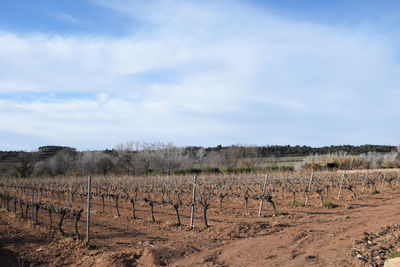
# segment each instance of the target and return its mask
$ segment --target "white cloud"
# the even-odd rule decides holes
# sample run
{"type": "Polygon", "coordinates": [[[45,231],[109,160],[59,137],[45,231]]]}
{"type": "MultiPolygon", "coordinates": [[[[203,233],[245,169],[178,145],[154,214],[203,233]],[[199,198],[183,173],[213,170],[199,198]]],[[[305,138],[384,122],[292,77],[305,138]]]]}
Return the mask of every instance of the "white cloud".
{"type": "Polygon", "coordinates": [[[71,15],[66,13],[64,13],[60,12],[62,13],[58,13],[57,12],[56,17],[59,19],[70,24],[76,24],[80,23],[80,20],[79,20],[71,15]]]}
{"type": "MultiPolygon", "coordinates": [[[[225,131],[224,127],[218,121],[204,117],[194,117],[190,114],[177,117],[161,103],[133,103],[120,98],[96,99],[70,100],[50,103],[41,101],[29,102],[6,100],[0,101],[0,119],[2,123],[0,127],[0,132],[10,132],[20,136],[30,136],[42,142],[53,143],[67,143],[73,146],[78,145],[82,148],[101,148],[112,146],[123,140],[129,140],[133,138],[144,140],[157,140],[154,136],[161,136],[160,140],[167,142],[169,138],[192,136],[205,137],[210,134],[217,134],[221,131],[225,131]],[[204,133],[204,128],[211,126],[208,130],[204,133]]],[[[42,145],[39,142],[36,146],[42,145]]]]}
{"type": "MultiPolygon", "coordinates": [[[[236,2],[147,1],[143,4],[130,1],[94,1],[96,3],[129,15],[143,23],[141,28],[128,36],[120,37],[33,34],[19,35],[9,32],[0,32],[0,95],[6,95],[0,102],[0,118],[4,122],[1,130],[57,142],[69,142],[85,148],[100,148],[131,139],[152,139],[181,144],[258,143],[292,142],[317,145],[322,144],[360,142],[386,142],[374,132],[365,133],[356,139],[346,131],[353,131],[376,114],[394,113],[398,104],[386,97],[399,92],[399,64],[394,59],[398,54],[394,44],[387,43],[384,38],[362,28],[343,29],[338,27],[295,21],[236,2]],[[335,132],[327,139],[328,129],[319,129],[319,120],[330,120],[335,132]],[[33,100],[18,100],[19,95],[37,94],[46,95],[33,100]],[[288,125],[299,125],[293,133],[288,125]],[[349,125],[349,129],[339,129],[342,124],[349,125]],[[382,105],[379,110],[374,109],[374,105],[382,105]],[[64,94],[73,94],[65,99],[64,94]],[[319,114],[316,120],[313,114],[319,114]]],[[[399,134],[399,127],[394,127],[393,134],[399,134]]],[[[374,123],[380,126],[378,115],[374,123]]]]}
{"type": "Polygon", "coordinates": [[[108,95],[104,93],[101,93],[96,96],[96,100],[100,102],[100,103],[104,103],[107,99],[109,99],[108,95]]]}

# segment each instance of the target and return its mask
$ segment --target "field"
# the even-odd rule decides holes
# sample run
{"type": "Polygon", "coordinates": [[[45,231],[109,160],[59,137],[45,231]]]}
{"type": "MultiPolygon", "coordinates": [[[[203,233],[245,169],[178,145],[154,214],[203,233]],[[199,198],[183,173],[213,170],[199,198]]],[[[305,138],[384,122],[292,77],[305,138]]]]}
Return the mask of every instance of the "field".
{"type": "Polygon", "coordinates": [[[305,157],[303,156],[286,156],[282,157],[268,157],[255,159],[259,161],[259,166],[266,167],[283,167],[294,168],[296,164],[297,163],[301,163],[305,157]]]}
{"type": "Polygon", "coordinates": [[[92,177],[91,202],[90,240],[88,246],[85,238],[87,211],[87,177],[65,177],[50,179],[3,179],[0,186],[1,254],[0,266],[22,263],[32,266],[46,265],[105,266],[156,266],[163,265],[186,266],[347,266],[380,265],[389,255],[397,250],[399,245],[398,207],[400,203],[399,170],[370,171],[367,176],[365,171],[351,172],[319,172],[313,173],[285,172],[262,174],[198,176],[195,184],[192,177],[177,176],[171,177],[92,177]],[[194,226],[190,225],[192,207],[194,207],[194,226]],[[196,188],[195,201],[192,201],[194,184],[196,188]],[[260,211],[260,201],[264,208],[260,211]]]}

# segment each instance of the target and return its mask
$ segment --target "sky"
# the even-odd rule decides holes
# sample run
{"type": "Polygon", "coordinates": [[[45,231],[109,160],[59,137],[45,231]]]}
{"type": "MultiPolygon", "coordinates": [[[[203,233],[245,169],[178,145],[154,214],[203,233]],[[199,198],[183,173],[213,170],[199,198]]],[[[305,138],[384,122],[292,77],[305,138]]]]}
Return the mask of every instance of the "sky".
{"type": "Polygon", "coordinates": [[[38,1],[2,0],[0,6],[0,150],[20,150],[33,151],[44,145],[62,145],[74,147],[80,150],[113,148],[120,143],[136,141],[172,143],[177,146],[250,145],[303,145],[318,146],[348,144],[379,144],[398,145],[400,133],[400,33],[400,5],[399,1],[345,0],[268,0],[198,0],[114,0],[38,1]]]}

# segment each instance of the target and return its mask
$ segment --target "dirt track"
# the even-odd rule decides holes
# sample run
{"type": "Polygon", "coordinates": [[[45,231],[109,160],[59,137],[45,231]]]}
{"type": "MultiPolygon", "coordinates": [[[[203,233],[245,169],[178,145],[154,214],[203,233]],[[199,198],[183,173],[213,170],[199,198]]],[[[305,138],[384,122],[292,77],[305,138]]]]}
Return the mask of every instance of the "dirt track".
{"type": "MultiPolygon", "coordinates": [[[[133,220],[129,218],[129,210],[121,208],[123,217],[118,218],[95,211],[93,229],[93,248],[88,250],[72,237],[63,237],[54,232],[48,233],[45,214],[41,218],[43,225],[32,225],[11,212],[0,211],[0,248],[8,253],[16,252],[22,260],[29,261],[33,266],[38,265],[117,266],[160,265],[191,266],[195,265],[212,266],[365,266],[364,262],[354,255],[355,240],[360,239],[364,232],[378,232],[383,227],[400,223],[400,193],[392,192],[384,194],[362,196],[356,200],[345,200],[340,202],[338,208],[328,209],[319,207],[316,198],[312,200],[313,207],[285,207],[288,215],[276,217],[258,218],[243,216],[234,216],[228,213],[214,211],[214,215],[210,216],[211,227],[205,231],[200,225],[200,216],[196,220],[200,226],[193,230],[186,226],[178,227],[174,225],[173,210],[169,213],[155,213],[159,222],[154,224],[144,219],[133,220]]],[[[147,209],[143,207],[138,212],[139,217],[145,218],[147,209]]],[[[72,229],[72,222],[67,222],[65,229],[72,229]]],[[[79,231],[84,232],[84,220],[79,231]]],[[[188,217],[183,216],[184,223],[188,222],[188,217]]]]}
{"type": "Polygon", "coordinates": [[[263,235],[230,242],[221,248],[196,254],[175,263],[177,265],[191,265],[197,263],[205,264],[207,262],[223,265],[234,266],[361,266],[365,264],[351,254],[354,244],[354,240],[360,238],[364,232],[378,232],[383,226],[397,224],[400,220],[400,194],[390,196],[378,196],[371,198],[363,198],[348,204],[344,207],[330,210],[310,210],[304,209],[295,213],[300,217],[293,219],[285,218],[280,220],[280,224],[285,225],[280,232],[269,235],[263,235]]]}

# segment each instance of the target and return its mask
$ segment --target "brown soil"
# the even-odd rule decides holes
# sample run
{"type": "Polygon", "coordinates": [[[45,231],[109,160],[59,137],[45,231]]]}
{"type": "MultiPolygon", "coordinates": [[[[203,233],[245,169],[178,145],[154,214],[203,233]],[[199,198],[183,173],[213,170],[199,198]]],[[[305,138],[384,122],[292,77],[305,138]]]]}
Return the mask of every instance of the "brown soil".
{"type": "MultiPolygon", "coordinates": [[[[274,217],[268,202],[265,209],[266,218],[256,218],[258,201],[250,201],[250,215],[244,214],[241,201],[237,199],[224,199],[229,208],[220,210],[216,201],[209,212],[210,228],[204,229],[201,217],[201,210],[196,210],[195,229],[188,227],[190,207],[184,207],[181,211],[183,226],[176,226],[175,221],[175,213],[171,206],[155,206],[156,223],[150,222],[149,208],[143,204],[138,206],[137,215],[138,219],[132,219],[129,203],[120,203],[120,217],[101,212],[101,204],[95,200],[91,228],[91,245],[89,249],[85,248],[82,240],[77,240],[74,234],[72,218],[67,218],[63,227],[66,233],[65,237],[55,230],[49,231],[49,220],[46,212],[41,210],[39,214],[39,226],[21,218],[19,209],[16,214],[0,209],[0,266],[127,266],[158,266],[163,265],[186,266],[361,266],[373,264],[380,265],[388,254],[397,249],[399,236],[398,227],[400,212],[400,193],[395,191],[376,195],[366,194],[353,201],[348,196],[339,202],[334,202],[340,206],[333,209],[321,208],[316,194],[310,199],[310,207],[295,207],[288,205],[289,199],[281,200],[277,207],[288,215],[274,217]]],[[[84,218],[79,224],[79,230],[83,235],[86,222],[84,218]]],[[[53,215],[53,225],[58,224],[58,215],[53,215]]]]}

